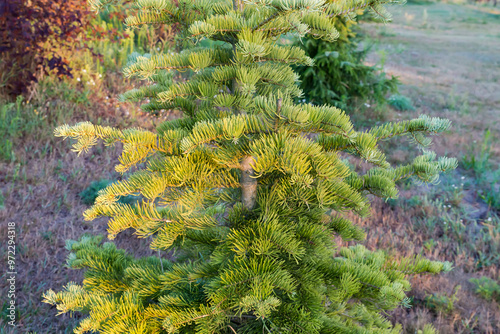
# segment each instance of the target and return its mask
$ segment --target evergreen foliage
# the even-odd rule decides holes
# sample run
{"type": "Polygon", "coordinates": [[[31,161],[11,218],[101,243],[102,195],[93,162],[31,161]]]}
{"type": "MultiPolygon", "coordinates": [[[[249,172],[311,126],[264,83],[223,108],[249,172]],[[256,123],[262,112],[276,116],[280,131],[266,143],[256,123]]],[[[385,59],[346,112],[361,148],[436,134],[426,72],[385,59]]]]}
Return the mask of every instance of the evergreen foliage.
{"type": "Polygon", "coordinates": [[[415,109],[411,100],[407,97],[403,95],[399,94],[394,94],[389,97],[388,102],[392,107],[399,111],[414,111],[415,109]]]}
{"type": "MultiPolygon", "coordinates": [[[[301,48],[278,45],[278,39],[283,33],[309,34],[332,42],[338,35],[331,18],[352,15],[357,9],[366,7],[381,15],[387,15],[383,5],[392,1],[269,0],[237,2],[206,0],[137,0],[139,14],[126,20],[132,26],[149,23],[179,24],[185,37],[209,38],[226,44],[211,48],[197,48],[178,53],[134,56],[124,73],[148,79],[151,84],[124,94],[123,100],[150,100],[143,108],[155,112],[169,108],[183,110],[184,118],[163,122],[155,132],[138,129],[122,130],[86,122],[57,128],[55,135],[76,140],[74,151],[82,154],[102,140],[106,145],[123,144],[123,151],[115,170],[122,173],[135,168],[129,177],[100,191],[94,205],[83,213],[87,220],[109,216],[108,238],[112,239],[120,232],[131,228],[139,238],[151,238],[151,248],[161,251],[176,250],[175,262],[156,257],[138,259],[108,242],[102,244],[98,236],[67,242],[69,267],[86,269],[83,284],[69,283],[61,292],[47,291],[43,301],[57,306],[59,313],[81,312],[88,313],[74,333],[398,333],[400,326],[394,326],[382,315],[385,311],[410,304],[405,294],[411,288],[407,276],[422,273],[437,273],[451,269],[451,264],[432,261],[418,257],[398,258],[381,250],[371,251],[360,245],[342,247],[334,239],[362,241],[366,234],[343,214],[352,211],[363,217],[370,214],[369,196],[392,198],[397,196],[396,181],[411,176],[422,182],[438,182],[439,173],[456,168],[455,159],[439,158],[426,149],[431,142],[428,136],[449,129],[450,121],[425,116],[412,120],[382,125],[367,131],[357,131],[344,112],[336,107],[293,103],[294,99],[303,96],[291,64],[314,65],[301,48]],[[392,167],[378,146],[379,142],[397,136],[408,136],[423,152],[408,165],[392,167]],[[359,157],[374,166],[364,174],[349,166],[346,156],[359,157]],[[172,82],[169,71],[192,71],[193,75],[188,82],[172,82]],[[120,198],[131,195],[140,198],[136,204],[119,203],[120,198]]],[[[95,9],[113,2],[106,0],[92,0],[95,9]]]]}
{"type": "MultiPolygon", "coordinates": [[[[84,204],[89,205],[93,205],[96,199],[99,195],[99,192],[104,189],[114,181],[112,180],[101,179],[93,182],[85,189],[79,194],[79,196],[84,204]]],[[[133,196],[120,197],[119,202],[127,204],[131,204],[137,200],[137,197],[133,196]]]]}
{"type": "Polygon", "coordinates": [[[79,194],[79,196],[84,204],[89,205],[93,205],[95,202],[95,200],[98,196],[98,192],[103,189],[107,187],[111,182],[110,180],[99,180],[93,182],[84,190],[79,194]]]}
{"type": "Polygon", "coordinates": [[[301,79],[300,86],[304,93],[305,100],[317,105],[326,104],[334,105],[340,108],[349,109],[352,105],[354,99],[358,98],[364,102],[368,101],[383,105],[386,101],[386,96],[389,92],[393,93],[397,92],[398,79],[393,76],[389,78],[378,66],[365,65],[364,60],[370,48],[359,50],[358,39],[354,30],[356,22],[340,15],[332,19],[340,37],[333,43],[320,39],[309,37],[298,40],[295,45],[304,49],[307,55],[314,60],[315,66],[311,67],[301,66],[296,69],[301,79]]]}

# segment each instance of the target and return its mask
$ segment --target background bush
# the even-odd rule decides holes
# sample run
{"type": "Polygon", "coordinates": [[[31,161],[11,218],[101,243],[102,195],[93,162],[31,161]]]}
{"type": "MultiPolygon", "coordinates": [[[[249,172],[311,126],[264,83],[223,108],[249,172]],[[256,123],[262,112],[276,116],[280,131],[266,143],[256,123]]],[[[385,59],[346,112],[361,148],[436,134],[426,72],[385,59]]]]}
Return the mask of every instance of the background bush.
{"type": "Polygon", "coordinates": [[[1,80],[0,87],[8,93],[17,95],[24,91],[36,77],[38,72],[42,73],[52,71],[58,76],[71,75],[71,69],[69,65],[69,60],[61,56],[59,50],[65,47],[69,47],[75,44],[87,26],[89,15],[85,0],[9,0],[0,4],[0,56],[1,60],[0,64],[1,80]]]}
{"type": "Polygon", "coordinates": [[[378,66],[364,65],[365,58],[370,48],[359,49],[359,38],[353,30],[355,23],[344,18],[336,18],[335,25],[340,34],[339,38],[335,43],[331,43],[310,37],[297,41],[296,45],[304,49],[307,55],[315,60],[315,67],[299,67],[297,71],[301,77],[301,88],[304,92],[306,101],[317,105],[326,104],[334,105],[343,109],[353,109],[353,99],[358,98],[363,102],[370,101],[381,104],[385,103],[387,94],[397,92],[398,79],[393,76],[389,78],[378,66]]]}

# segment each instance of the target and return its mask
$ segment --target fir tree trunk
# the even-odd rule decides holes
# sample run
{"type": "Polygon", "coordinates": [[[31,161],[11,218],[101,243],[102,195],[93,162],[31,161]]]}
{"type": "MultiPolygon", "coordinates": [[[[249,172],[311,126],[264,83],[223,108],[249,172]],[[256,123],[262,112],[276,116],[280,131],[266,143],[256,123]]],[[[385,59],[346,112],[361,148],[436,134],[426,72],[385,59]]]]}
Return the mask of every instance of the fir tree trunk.
{"type": "Polygon", "coordinates": [[[240,164],[240,168],[242,172],[240,181],[242,193],[242,202],[245,207],[250,210],[255,206],[256,199],[257,193],[257,180],[254,176],[254,171],[251,165],[253,158],[250,156],[245,156],[240,164]]]}

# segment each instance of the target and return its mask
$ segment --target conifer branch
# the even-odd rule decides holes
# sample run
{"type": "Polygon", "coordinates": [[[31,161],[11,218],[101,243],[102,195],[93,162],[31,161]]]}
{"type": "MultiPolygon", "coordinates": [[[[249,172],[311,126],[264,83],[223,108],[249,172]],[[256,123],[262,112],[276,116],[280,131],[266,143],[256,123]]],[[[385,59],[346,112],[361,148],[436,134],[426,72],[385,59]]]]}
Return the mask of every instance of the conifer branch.
{"type": "Polygon", "coordinates": [[[372,3],[368,1],[368,2],[365,3],[357,6],[356,7],[348,8],[340,12],[329,14],[328,16],[331,18],[339,16],[345,16],[349,14],[368,7],[372,7],[372,3]]]}
{"type": "Polygon", "coordinates": [[[271,21],[275,18],[281,13],[277,11],[275,13],[269,16],[264,20],[262,21],[251,29],[254,31],[259,30],[259,28],[260,28],[271,21]]]}

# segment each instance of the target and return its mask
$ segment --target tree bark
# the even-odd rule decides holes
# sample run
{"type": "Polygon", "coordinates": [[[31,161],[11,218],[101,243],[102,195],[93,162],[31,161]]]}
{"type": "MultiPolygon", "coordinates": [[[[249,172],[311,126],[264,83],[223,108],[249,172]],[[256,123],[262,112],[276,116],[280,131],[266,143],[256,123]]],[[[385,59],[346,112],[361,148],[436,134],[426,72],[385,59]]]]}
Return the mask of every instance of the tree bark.
{"type": "Polygon", "coordinates": [[[250,210],[254,208],[256,202],[257,192],[257,179],[253,177],[255,172],[251,166],[253,159],[251,156],[246,156],[241,160],[240,168],[242,172],[240,181],[242,193],[242,202],[245,207],[250,210]]]}

